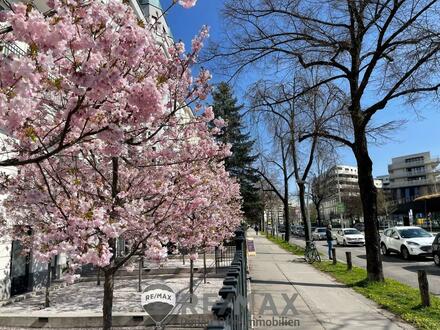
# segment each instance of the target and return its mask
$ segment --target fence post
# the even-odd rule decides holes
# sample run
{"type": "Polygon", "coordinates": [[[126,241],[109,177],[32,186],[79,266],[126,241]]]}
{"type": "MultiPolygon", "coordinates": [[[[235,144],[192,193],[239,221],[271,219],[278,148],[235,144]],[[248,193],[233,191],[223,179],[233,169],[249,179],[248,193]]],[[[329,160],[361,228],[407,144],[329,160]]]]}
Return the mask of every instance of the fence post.
{"type": "MultiPolygon", "coordinates": [[[[242,229],[235,232],[235,253],[226,273],[222,287],[219,291],[219,295],[222,299],[215,304],[212,308],[214,319],[208,325],[206,329],[211,330],[248,330],[248,319],[249,317],[247,295],[247,257],[245,233],[242,229]]],[[[216,267],[219,266],[217,258],[218,251],[216,248],[216,267]]]]}
{"type": "Polygon", "coordinates": [[[422,306],[428,307],[432,304],[430,304],[429,285],[427,277],[427,274],[425,270],[419,270],[417,271],[418,275],[418,280],[420,292],[421,296],[422,306]]]}
{"type": "Polygon", "coordinates": [[[346,255],[347,267],[348,270],[352,270],[352,255],[350,251],[346,251],[346,255]]]}
{"type": "Polygon", "coordinates": [[[235,231],[236,238],[235,236],[236,245],[236,250],[239,251],[243,251],[244,249],[244,243],[245,239],[244,236],[244,232],[242,230],[239,230],[235,231]]]}
{"type": "Polygon", "coordinates": [[[332,248],[332,253],[333,265],[337,264],[336,253],[336,248],[332,248]]]}

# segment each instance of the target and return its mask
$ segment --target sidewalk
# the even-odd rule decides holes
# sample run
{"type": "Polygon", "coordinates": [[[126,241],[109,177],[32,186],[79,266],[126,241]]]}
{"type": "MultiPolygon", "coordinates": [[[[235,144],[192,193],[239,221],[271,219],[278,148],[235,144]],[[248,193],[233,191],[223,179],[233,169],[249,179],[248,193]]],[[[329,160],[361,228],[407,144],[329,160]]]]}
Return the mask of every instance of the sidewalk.
{"type": "Polygon", "coordinates": [[[305,329],[309,330],[322,329],[354,329],[383,330],[414,329],[413,327],[399,320],[392,314],[380,308],[374,303],[349,288],[336,282],[331,278],[304,262],[303,258],[294,255],[282,249],[262,236],[255,237],[254,230],[249,230],[248,237],[254,237],[257,255],[249,257],[252,298],[252,317],[255,329],[305,329]],[[274,321],[284,323],[284,325],[273,325],[274,321]],[[290,326],[286,321],[291,320],[290,326]],[[282,315],[283,311],[288,314],[282,315]]]}

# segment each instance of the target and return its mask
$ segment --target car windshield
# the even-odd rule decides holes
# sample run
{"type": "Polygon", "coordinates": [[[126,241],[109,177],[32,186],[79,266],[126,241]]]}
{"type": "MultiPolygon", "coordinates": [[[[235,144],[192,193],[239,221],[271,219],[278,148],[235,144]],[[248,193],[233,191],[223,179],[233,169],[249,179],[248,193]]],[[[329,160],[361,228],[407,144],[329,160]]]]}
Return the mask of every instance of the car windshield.
{"type": "Polygon", "coordinates": [[[419,228],[411,228],[407,229],[404,229],[398,230],[399,233],[402,238],[408,238],[427,237],[432,237],[432,235],[430,233],[423,229],[419,228]]]}
{"type": "Polygon", "coordinates": [[[319,228],[318,227],[317,232],[324,232],[327,230],[324,228],[319,228]]]}
{"type": "Polygon", "coordinates": [[[347,235],[352,235],[361,234],[358,230],[354,229],[347,229],[349,230],[344,230],[344,234],[347,235]]]}

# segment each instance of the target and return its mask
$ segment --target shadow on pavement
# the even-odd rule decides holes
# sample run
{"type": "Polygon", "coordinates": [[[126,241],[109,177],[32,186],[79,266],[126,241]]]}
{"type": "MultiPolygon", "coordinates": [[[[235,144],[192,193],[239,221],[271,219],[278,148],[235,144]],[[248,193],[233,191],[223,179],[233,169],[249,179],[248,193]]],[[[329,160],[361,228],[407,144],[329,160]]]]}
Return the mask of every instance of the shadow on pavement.
{"type": "Polygon", "coordinates": [[[320,284],[316,283],[298,282],[283,281],[263,280],[251,280],[252,285],[253,284],[267,284],[269,285],[274,284],[294,286],[296,285],[301,286],[323,287],[346,288],[347,288],[347,286],[342,284],[320,284]]]}
{"type": "Polygon", "coordinates": [[[421,265],[407,266],[401,267],[404,269],[412,272],[416,272],[419,270],[424,270],[428,273],[426,274],[440,276],[440,267],[439,267],[434,264],[432,265],[421,265]]]}
{"type": "MultiPolygon", "coordinates": [[[[402,263],[421,262],[427,262],[432,261],[432,259],[423,257],[413,257],[409,260],[405,260],[400,257],[400,255],[396,254],[392,254],[394,255],[386,256],[382,255],[382,258],[383,262],[392,263],[402,263]]],[[[355,257],[357,257],[361,259],[365,259],[366,261],[366,255],[359,255],[355,257]]]]}

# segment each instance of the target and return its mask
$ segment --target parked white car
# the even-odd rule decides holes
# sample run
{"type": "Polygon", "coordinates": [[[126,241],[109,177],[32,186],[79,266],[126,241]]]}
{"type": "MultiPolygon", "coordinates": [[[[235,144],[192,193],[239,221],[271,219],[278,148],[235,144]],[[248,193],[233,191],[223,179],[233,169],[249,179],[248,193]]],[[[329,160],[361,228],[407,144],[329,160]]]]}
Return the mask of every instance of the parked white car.
{"type": "Polygon", "coordinates": [[[342,245],[346,246],[353,245],[365,245],[365,238],[363,234],[361,232],[354,228],[343,228],[345,229],[341,229],[337,230],[336,235],[336,241],[337,245],[342,245]]]}
{"type": "Polygon", "coordinates": [[[410,226],[400,226],[391,228],[385,230],[381,237],[381,248],[383,255],[388,255],[392,252],[399,253],[403,259],[408,260],[412,256],[432,256],[432,246],[435,236],[420,227],[410,226]]]}

